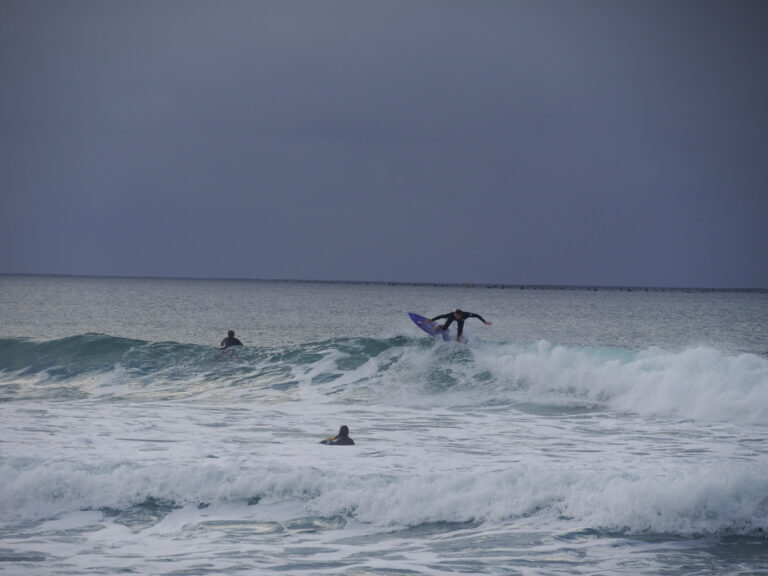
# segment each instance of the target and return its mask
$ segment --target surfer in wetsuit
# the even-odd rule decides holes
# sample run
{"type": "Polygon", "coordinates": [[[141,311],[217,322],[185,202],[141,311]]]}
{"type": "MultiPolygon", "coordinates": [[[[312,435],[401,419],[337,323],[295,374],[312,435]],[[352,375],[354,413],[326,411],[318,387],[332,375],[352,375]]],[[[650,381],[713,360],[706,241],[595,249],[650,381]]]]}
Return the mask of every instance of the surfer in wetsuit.
{"type": "Polygon", "coordinates": [[[233,330],[229,330],[226,338],[222,340],[220,346],[223,348],[227,348],[233,346],[242,346],[242,342],[235,337],[235,333],[233,330]]]}
{"type": "Polygon", "coordinates": [[[319,443],[329,445],[354,445],[355,443],[349,436],[349,429],[346,425],[342,425],[339,430],[339,433],[335,436],[329,437],[319,443]]]}
{"type": "Polygon", "coordinates": [[[491,326],[492,323],[487,321],[478,314],[463,311],[457,308],[454,312],[448,313],[429,319],[429,323],[441,319],[446,319],[446,321],[440,328],[444,331],[446,331],[452,322],[456,321],[457,325],[457,335],[456,340],[461,341],[462,337],[464,321],[469,318],[478,318],[487,326],[491,326]]]}

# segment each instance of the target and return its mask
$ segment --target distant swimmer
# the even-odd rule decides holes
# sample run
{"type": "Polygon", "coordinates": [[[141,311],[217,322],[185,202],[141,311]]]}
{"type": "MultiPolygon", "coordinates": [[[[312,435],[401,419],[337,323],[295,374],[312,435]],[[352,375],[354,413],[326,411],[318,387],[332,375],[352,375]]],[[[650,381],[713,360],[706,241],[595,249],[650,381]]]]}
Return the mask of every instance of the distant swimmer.
{"type": "Polygon", "coordinates": [[[329,445],[353,445],[356,443],[349,436],[349,429],[346,425],[342,425],[339,430],[339,433],[335,436],[329,437],[319,443],[329,445]]]}
{"type": "Polygon", "coordinates": [[[222,340],[220,346],[223,348],[227,348],[233,346],[242,346],[242,342],[235,337],[235,333],[233,330],[229,330],[226,338],[222,340]]]}
{"type": "Polygon", "coordinates": [[[456,340],[461,341],[462,337],[464,321],[469,318],[477,318],[483,322],[486,326],[490,326],[493,324],[487,321],[478,314],[463,311],[457,308],[454,312],[448,313],[429,319],[429,322],[433,322],[440,319],[447,319],[445,323],[440,327],[445,332],[454,320],[457,322],[457,335],[456,340]]]}

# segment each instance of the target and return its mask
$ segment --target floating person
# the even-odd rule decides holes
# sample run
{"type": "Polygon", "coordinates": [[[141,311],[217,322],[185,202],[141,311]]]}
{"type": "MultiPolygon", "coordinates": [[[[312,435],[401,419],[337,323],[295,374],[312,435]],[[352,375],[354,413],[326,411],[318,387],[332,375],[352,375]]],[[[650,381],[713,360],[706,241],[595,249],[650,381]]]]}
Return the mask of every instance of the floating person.
{"type": "Polygon", "coordinates": [[[232,359],[237,359],[236,347],[242,347],[243,345],[241,341],[235,337],[235,332],[229,329],[227,337],[222,340],[220,344],[221,347],[217,353],[218,359],[222,359],[224,357],[228,357],[232,359]]]}
{"type": "Polygon", "coordinates": [[[492,326],[491,322],[486,321],[483,317],[475,313],[467,312],[457,309],[453,312],[452,312],[437,316],[428,320],[430,323],[440,319],[446,319],[446,321],[440,328],[444,331],[446,331],[453,321],[457,321],[457,332],[456,341],[462,341],[462,337],[464,321],[469,318],[477,318],[483,322],[487,326],[492,326]]]}
{"type": "Polygon", "coordinates": [[[331,445],[353,445],[355,444],[354,440],[349,437],[349,429],[346,425],[342,425],[339,430],[339,432],[336,436],[332,436],[321,441],[320,444],[331,445]]]}
{"type": "Polygon", "coordinates": [[[227,348],[233,346],[241,346],[243,345],[241,341],[235,337],[235,332],[229,329],[227,337],[222,340],[220,346],[223,348],[227,348]]]}

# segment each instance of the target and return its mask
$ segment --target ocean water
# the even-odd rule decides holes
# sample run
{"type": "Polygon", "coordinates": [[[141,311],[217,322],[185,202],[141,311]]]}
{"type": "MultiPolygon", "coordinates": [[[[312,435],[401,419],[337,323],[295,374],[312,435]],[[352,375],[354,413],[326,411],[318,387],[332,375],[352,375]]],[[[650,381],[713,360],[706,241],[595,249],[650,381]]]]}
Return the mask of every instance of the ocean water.
{"type": "Polygon", "coordinates": [[[232,574],[324,575],[768,574],[768,292],[578,290],[269,282],[0,276],[0,573],[18,575],[146,574],[169,575],[232,574]],[[482,314],[493,326],[467,320],[468,345],[434,340],[409,323],[407,311],[433,316],[459,307],[482,314]],[[230,327],[246,345],[232,357],[218,353],[217,345],[230,327]],[[357,445],[338,447],[317,444],[346,423],[357,445]]]}

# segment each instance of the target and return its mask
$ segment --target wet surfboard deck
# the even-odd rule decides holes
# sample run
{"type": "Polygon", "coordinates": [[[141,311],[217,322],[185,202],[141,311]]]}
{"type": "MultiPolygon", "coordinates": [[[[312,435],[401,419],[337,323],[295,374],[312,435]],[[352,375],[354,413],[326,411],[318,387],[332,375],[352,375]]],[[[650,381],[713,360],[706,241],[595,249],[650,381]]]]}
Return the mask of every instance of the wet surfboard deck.
{"type": "Polygon", "coordinates": [[[451,337],[449,332],[443,330],[437,322],[430,322],[428,318],[411,312],[407,313],[417,327],[434,337],[441,336],[444,341],[450,341],[451,337]]]}

